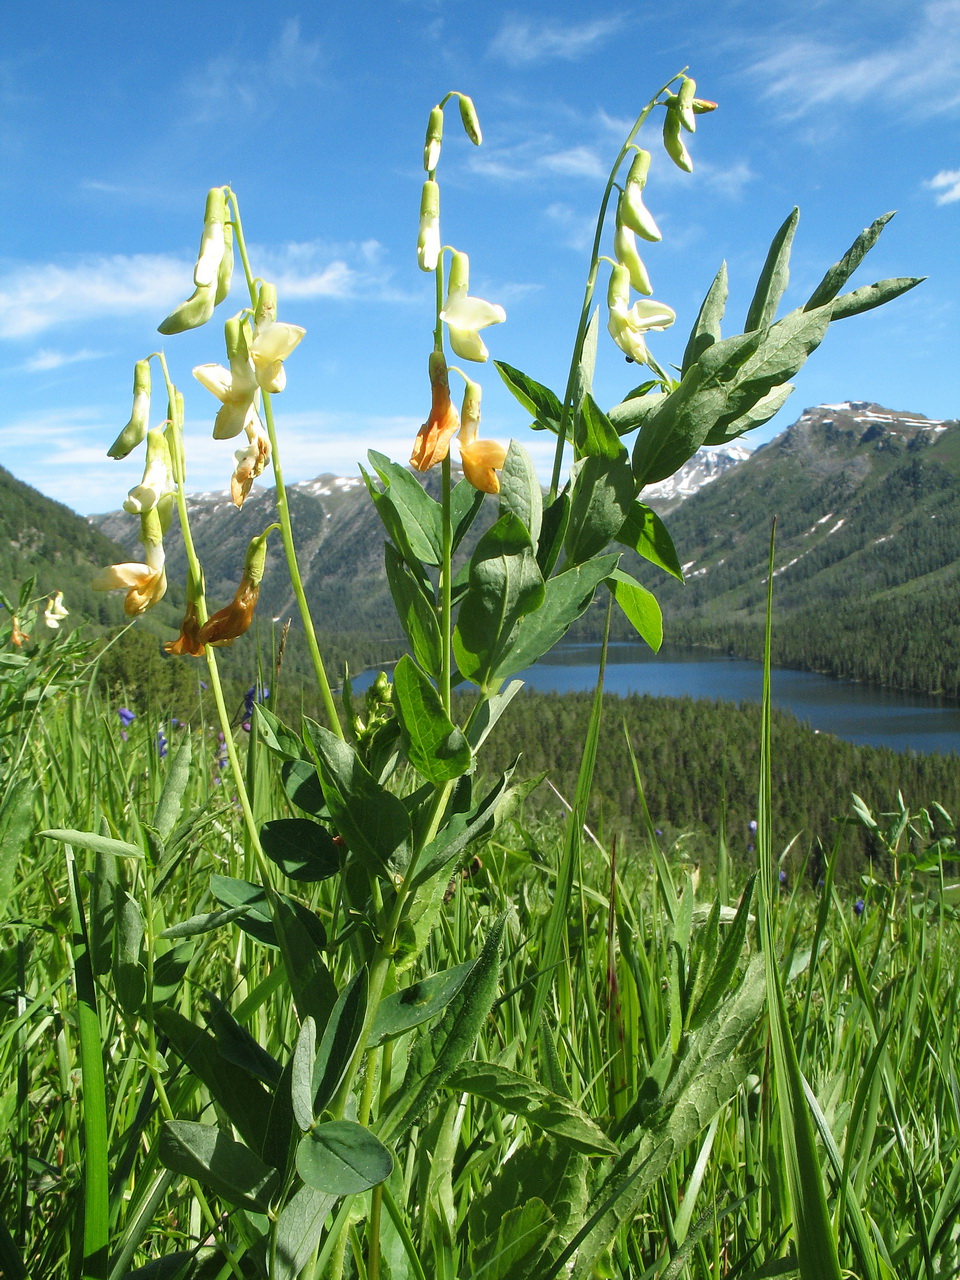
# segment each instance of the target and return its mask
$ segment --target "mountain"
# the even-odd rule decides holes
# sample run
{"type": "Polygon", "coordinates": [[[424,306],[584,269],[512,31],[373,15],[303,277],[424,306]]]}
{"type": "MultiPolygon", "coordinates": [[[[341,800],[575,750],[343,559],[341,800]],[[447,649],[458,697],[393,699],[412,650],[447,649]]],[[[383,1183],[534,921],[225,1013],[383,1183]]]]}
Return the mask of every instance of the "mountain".
{"type": "Polygon", "coordinates": [[[807,409],[789,429],[675,509],[668,524],[686,576],[685,586],[644,573],[663,604],[668,639],[714,646],[739,655],[761,656],[771,519],[776,515],[774,658],[783,664],[909,689],[960,696],[960,621],[956,608],[960,583],[960,424],[856,401],[807,409]]]}
{"type": "Polygon", "coordinates": [[[752,450],[741,439],[725,445],[701,449],[671,477],[647,487],[644,492],[644,500],[662,516],[674,510],[684,499],[688,498],[751,456],[752,450]]]}

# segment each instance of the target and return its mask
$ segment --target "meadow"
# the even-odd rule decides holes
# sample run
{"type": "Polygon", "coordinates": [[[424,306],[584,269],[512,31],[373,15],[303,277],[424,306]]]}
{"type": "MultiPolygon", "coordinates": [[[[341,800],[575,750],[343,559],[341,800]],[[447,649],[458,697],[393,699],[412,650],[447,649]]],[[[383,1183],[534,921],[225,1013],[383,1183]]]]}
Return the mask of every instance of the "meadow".
{"type": "Polygon", "coordinates": [[[120,459],[146,443],[144,476],[123,505],[139,521],[143,560],[104,567],[91,588],[123,591],[126,615],[141,618],[166,592],[164,536],[178,517],[187,560],[183,623],[163,648],[207,687],[189,711],[123,701],[97,684],[103,649],[66,627],[61,597],[6,596],[0,640],[0,898],[3,902],[0,1097],[6,1133],[0,1261],[10,1277],[486,1280],[800,1276],[804,1280],[955,1275],[959,1258],[955,843],[950,812],[929,798],[852,799],[830,837],[785,829],[769,691],[775,535],[766,568],[765,699],[752,729],[757,798],[745,823],[753,849],[730,852],[720,803],[710,859],[692,857],[688,832],[658,830],[647,800],[681,784],[626,734],[616,797],[632,786],[630,821],[614,830],[603,818],[607,745],[624,732],[597,691],[555,735],[574,756],[544,761],[566,793],[546,806],[520,750],[521,672],[549,651],[603,593],[607,634],[616,608],[654,650],[663,637],[656,596],[620,566],[623,548],[682,578],[670,536],[641,493],[694,455],[767,422],[831,324],[892,300],[918,282],[905,276],[842,292],[888,219],[863,230],[802,306],[777,319],[797,216],[790,214],[771,244],[742,332],[722,338],[726,269],[710,285],[678,366],[663,369],[645,343],[677,318],[653,293],[636,241],[660,237],[642,199],[651,156],[633,140],[656,113],[668,159],[690,172],[683,135],[715,107],[682,72],[650,98],[622,146],[604,188],[566,388],[559,395],[501,360],[496,371],[538,428],[556,435],[554,471],[546,493],[525,448],[480,438],[481,386],[446,358],[485,363],[481,330],[504,319],[504,308],[469,294],[469,258],[441,237],[438,169],[446,113],[479,146],[480,126],[471,99],[452,92],[428,113],[417,258],[435,290],[428,411],[407,467],[371,451],[363,479],[383,528],[385,577],[409,651],[363,694],[333,690],[302,582],[273,406],[304,330],[277,318],[277,291],[251,268],[236,192],[209,191],[192,294],[158,325],[167,338],[206,324],[229,294],[235,256],[250,300],[224,327],[228,365],[200,364],[193,375],[216,398],[215,439],[242,439],[230,485],[237,508],[268,465],[274,470],[277,522],[252,533],[234,599],[212,610],[190,533],[183,399],[163,350],[136,362],[132,417],[107,452],[120,459]],[[219,648],[249,644],[270,537],[281,541],[314,683],[306,716],[279,701],[272,658],[235,714],[220,677],[219,648]],[[608,266],[608,336],[649,378],[606,413],[591,396],[600,325],[593,297],[608,266]],[[152,370],[162,375],[167,414],[151,428],[152,370]],[[476,541],[466,535],[493,499],[497,515],[476,541]],[[869,859],[849,850],[850,825],[868,834],[869,859]],[[453,484],[450,449],[456,437],[464,479],[453,484]],[[436,497],[417,478],[439,467],[436,497]],[[465,382],[458,412],[449,376],[465,382]]]}

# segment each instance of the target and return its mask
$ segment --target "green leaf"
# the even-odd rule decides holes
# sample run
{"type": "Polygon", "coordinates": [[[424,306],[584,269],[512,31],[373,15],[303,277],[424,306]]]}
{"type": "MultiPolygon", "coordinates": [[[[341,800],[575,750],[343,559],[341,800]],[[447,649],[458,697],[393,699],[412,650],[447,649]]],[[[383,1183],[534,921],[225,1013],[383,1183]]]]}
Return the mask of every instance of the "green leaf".
{"type": "Polygon", "coordinates": [[[639,555],[682,582],[683,574],[673,542],[662,520],[651,508],[639,501],[635,501],[617,535],[617,541],[633,550],[639,555]]]}
{"type": "Polygon", "coordinates": [[[540,1198],[533,1196],[520,1205],[510,1208],[499,1220],[493,1233],[476,1246],[471,1258],[471,1274],[482,1280],[525,1280],[538,1274],[538,1265],[555,1232],[555,1217],[540,1198]]]}
{"type": "Polygon", "coordinates": [[[779,303],[789,281],[789,261],[792,244],[799,217],[799,209],[795,206],[773,238],[750,305],[744,327],[744,332],[765,328],[773,323],[779,303]]]}
{"type": "Polygon", "coordinates": [[[838,297],[832,302],[830,311],[832,321],[860,314],[883,304],[905,293],[924,281],[926,277],[919,278],[894,278],[886,279],[870,285],[861,287],[838,297]]]}
{"type": "Polygon", "coordinates": [[[598,346],[599,316],[599,305],[594,310],[586,329],[582,343],[580,360],[577,368],[575,404],[579,404],[591,393],[598,346]]]}
{"type": "Polygon", "coordinates": [[[465,729],[467,739],[473,751],[477,752],[512,700],[523,687],[523,682],[518,680],[512,682],[499,692],[480,702],[465,729]]]}
{"type": "Polygon", "coordinates": [[[577,416],[574,442],[579,456],[593,456],[614,459],[619,457],[624,450],[618,434],[608,418],[597,406],[592,396],[586,395],[581,403],[577,416]]]}
{"type": "Polygon", "coordinates": [[[234,1125],[245,1143],[256,1152],[262,1151],[266,1134],[267,1121],[270,1111],[271,1097],[261,1084],[245,1071],[226,1060],[220,1053],[213,1036],[167,1005],[154,1009],[155,1022],[160,1033],[168,1038],[177,1054],[203,1083],[234,1125]]]}
{"type": "Polygon", "coordinates": [[[275,1249],[276,1263],[271,1273],[271,1280],[297,1280],[317,1249],[326,1220],[338,1197],[324,1194],[309,1186],[302,1186],[283,1208],[278,1218],[275,1233],[276,1245],[275,1249]]]}
{"type": "Polygon", "coordinates": [[[662,643],[663,635],[662,613],[655,596],[632,577],[619,569],[615,569],[607,576],[607,583],[616,601],[638,633],[654,652],[658,651],[662,643]]]}
{"type": "Polygon", "coordinates": [[[452,531],[452,551],[456,551],[483,506],[484,493],[478,490],[464,478],[453,487],[450,497],[450,504],[452,531]]]}
{"type": "Polygon", "coordinates": [[[296,759],[288,759],[281,765],[281,780],[285,794],[294,805],[303,811],[315,816],[326,810],[326,804],[316,767],[312,760],[296,759]]]}
{"type": "Polygon", "coordinates": [[[877,219],[867,228],[862,231],[840,261],[830,267],[804,306],[804,311],[809,311],[833,301],[841,289],[877,241],[885,226],[894,217],[894,212],[888,212],[877,219]]]}
{"type": "Polygon", "coordinates": [[[9,780],[0,808],[0,905],[5,905],[11,894],[20,857],[34,830],[33,806],[36,789],[32,781],[25,777],[18,780],[9,780]]]}
{"type": "Polygon", "coordinates": [[[593,599],[596,588],[615,568],[620,555],[614,553],[565,570],[546,582],[544,602],[539,609],[522,619],[514,641],[494,673],[500,681],[529,667],[558,643],[575,620],[583,615],[593,599]]]}
{"type": "Polygon", "coordinates": [[[118,889],[115,910],[115,936],[113,976],[117,999],[122,1010],[130,1017],[134,1016],[141,1007],[146,991],[146,973],[141,957],[145,925],[142,911],[138,902],[122,889],[118,889]]]}
{"type": "Polygon", "coordinates": [[[281,1066],[269,1052],[265,1050],[243,1025],[236,1020],[225,1004],[209,991],[205,993],[211,1007],[205,1017],[208,1025],[215,1035],[218,1051],[225,1060],[241,1068],[273,1090],[278,1086],[282,1072],[281,1066]]]}
{"type": "Polygon", "coordinates": [[[453,641],[457,664],[463,675],[486,690],[493,674],[512,644],[521,618],[540,605],[544,597],[544,585],[527,530],[517,516],[508,511],[479,540],[470,562],[468,590],[461,604],[453,641]]]}
{"type": "Polygon", "coordinates": [[[494,360],[494,365],[507,387],[518,401],[535,420],[535,426],[543,429],[558,430],[562,415],[562,406],[557,396],[547,388],[505,362],[494,360]]]}
{"type": "Polygon", "coordinates": [[[340,994],[325,1024],[314,1066],[313,1077],[314,1112],[318,1114],[324,1109],[335,1095],[345,1075],[362,1035],[367,1004],[368,978],[366,969],[360,969],[340,994]]]}
{"type": "MultiPolygon", "coordinates": [[[[279,945],[264,890],[261,886],[242,880],[215,874],[210,879],[210,887],[214,897],[227,909],[240,908],[242,912],[235,917],[241,929],[265,944],[275,947],[279,945]]],[[[322,949],[325,944],[325,936],[321,923],[313,913],[293,899],[281,894],[277,895],[297,916],[316,950],[322,949]]]]}
{"type": "Polygon", "coordinates": [[[419,892],[422,887],[464,853],[473,840],[486,833],[492,828],[497,809],[506,796],[508,783],[516,766],[515,760],[513,765],[505,772],[479,805],[468,814],[458,813],[452,816],[434,839],[423,849],[420,864],[414,878],[414,891],[419,892]]]}
{"type": "Polygon", "coordinates": [[[588,457],[574,464],[571,512],[564,542],[564,549],[569,562],[574,565],[581,564],[605,549],[621,528],[634,500],[636,491],[633,476],[624,451],[616,457],[588,457]]]}
{"type": "Polygon", "coordinates": [[[258,736],[272,753],[282,760],[297,760],[303,755],[303,745],[301,739],[291,730],[271,711],[260,703],[255,703],[253,709],[253,717],[258,736]]]}
{"type": "Polygon", "coordinates": [[[417,662],[429,673],[435,677],[439,675],[442,664],[442,643],[436,609],[424,588],[409,570],[399,552],[389,542],[384,545],[386,576],[397,613],[417,662]]]}
{"type": "Polygon", "coordinates": [[[164,1166],[172,1171],[197,1181],[230,1204],[263,1213],[269,1211],[270,1197],[278,1182],[277,1171],[265,1165],[250,1148],[234,1139],[217,1127],[189,1121],[169,1120],[162,1125],[159,1141],[159,1157],[164,1166]]]}
{"type": "Polygon", "coordinates": [[[303,1021],[294,1051],[292,1061],[290,1089],[293,1112],[297,1124],[302,1131],[306,1132],[314,1122],[314,1099],[313,1076],[316,1053],[316,1025],[312,1017],[307,1016],[303,1021]]]}
{"type": "Polygon", "coordinates": [[[190,733],[185,733],[180,744],[169,765],[160,798],[155,809],[152,824],[164,841],[173,831],[179,817],[182,801],[190,776],[192,749],[192,741],[190,733]]]}
{"type": "Polygon", "coordinates": [[[466,961],[452,968],[423,979],[397,991],[382,999],[375,1016],[368,1042],[370,1048],[403,1034],[440,1013],[458,993],[476,961],[466,961]]]}
{"type": "Polygon", "coordinates": [[[681,363],[681,375],[682,377],[704,352],[721,338],[721,322],[724,314],[728,293],[727,265],[723,262],[706,295],[688,339],[681,363]]]}
{"type": "Polygon", "coordinates": [[[448,1006],[443,1017],[431,1036],[419,1038],[409,1060],[406,1076],[400,1089],[388,1102],[381,1129],[384,1139],[398,1136],[418,1121],[427,1105],[472,1047],[493,1003],[498,985],[500,945],[506,918],[503,913],[490,928],[480,954],[458,994],[448,1006]]]}
{"type": "Polygon", "coordinates": [[[142,849],[127,842],[87,832],[83,832],[71,829],[49,829],[38,832],[39,837],[47,837],[76,847],[90,849],[96,852],[121,857],[144,858],[144,853],[142,849]]]}
{"type": "Polygon", "coordinates": [[[401,723],[410,762],[427,781],[439,786],[468,772],[472,757],[470,747],[461,730],[451,722],[443,706],[438,691],[409,655],[404,655],[397,664],[394,676],[394,706],[401,723]]]}
{"type": "Polygon", "coordinates": [[[618,1149],[587,1114],[572,1102],[519,1073],[492,1062],[465,1062],[455,1070],[447,1080],[448,1087],[483,1098],[501,1110],[523,1117],[529,1124],[563,1139],[576,1149],[587,1154],[617,1154],[618,1149]]]}
{"type": "MultiPolygon", "coordinates": [[[[163,930],[159,936],[165,939],[187,938],[210,932],[246,915],[248,910],[247,906],[237,906],[223,910],[198,914],[163,930]]],[[[274,939],[270,945],[276,945],[274,939]]]]}
{"type": "Polygon", "coordinates": [[[284,818],[268,821],[261,826],[259,834],[261,845],[266,856],[278,866],[289,879],[313,883],[329,878],[340,870],[341,853],[329,832],[317,823],[304,818],[284,818]]]}
{"type": "Polygon", "coordinates": [[[786,383],[776,387],[754,404],[747,412],[731,421],[725,420],[707,434],[704,440],[704,445],[713,445],[724,444],[769,421],[783,406],[795,388],[792,384],[786,383]]]}
{"type": "Polygon", "coordinates": [[[537,551],[537,562],[544,580],[548,579],[556,564],[561,552],[570,516],[570,495],[565,491],[560,493],[544,511],[537,551]]]}
{"type": "Polygon", "coordinates": [[[353,747],[316,722],[305,718],[306,733],[314,751],[324,796],[337,830],[343,837],[351,854],[359,858],[371,873],[377,875],[389,874],[391,858],[401,858],[408,847],[411,833],[409,816],[401,800],[381,786],[366,769],[353,747]]]}
{"type": "Polygon", "coordinates": [[[434,553],[430,545],[421,538],[410,539],[402,517],[388,492],[381,491],[372,477],[360,465],[359,470],[367,488],[369,495],[387,533],[397,550],[414,573],[426,579],[421,560],[432,564],[434,553]],[[422,558],[417,551],[422,549],[426,554],[422,558]]]}
{"type": "Polygon", "coordinates": [[[385,486],[386,491],[403,524],[411,548],[420,561],[433,565],[439,565],[442,557],[441,506],[427,493],[418,479],[406,468],[393,461],[384,454],[369,449],[368,459],[385,486]]]}
{"type": "Polygon", "coordinates": [[[371,1131],[353,1121],[339,1120],[318,1125],[300,1141],[297,1149],[296,1164],[298,1172],[305,1183],[314,1189],[337,1197],[362,1192],[385,1181],[393,1170],[393,1155],[371,1131]]]}
{"type": "Polygon", "coordinates": [[[527,451],[515,441],[511,441],[500,475],[499,516],[512,511],[528,531],[533,548],[537,548],[541,530],[543,501],[541,487],[532,461],[527,451]]]}
{"type": "Polygon", "coordinates": [[[313,1017],[318,1026],[324,1026],[337,997],[334,981],[322,957],[321,949],[325,941],[323,928],[317,918],[302,905],[284,896],[277,895],[274,911],[273,923],[287,976],[287,980],[300,1018],[313,1017]]]}
{"type": "Polygon", "coordinates": [[[620,437],[631,433],[644,424],[669,399],[669,393],[663,391],[639,397],[630,397],[611,408],[606,415],[620,437]]]}

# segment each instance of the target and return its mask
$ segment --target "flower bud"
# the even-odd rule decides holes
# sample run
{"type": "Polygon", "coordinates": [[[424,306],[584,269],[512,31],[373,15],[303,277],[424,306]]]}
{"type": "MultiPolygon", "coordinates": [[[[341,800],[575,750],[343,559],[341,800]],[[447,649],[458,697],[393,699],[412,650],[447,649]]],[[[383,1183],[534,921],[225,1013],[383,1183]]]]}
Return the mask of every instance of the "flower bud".
{"type": "Polygon", "coordinates": [[[214,283],[208,286],[198,286],[192,295],[175,309],[158,327],[158,332],[166,336],[172,335],[202,326],[212,317],[217,299],[217,289],[214,283]]]}
{"type": "Polygon", "coordinates": [[[226,218],[226,201],[223,187],[217,187],[210,190],[207,196],[204,219],[204,224],[198,256],[194,271],[194,283],[198,286],[209,286],[218,281],[219,270],[224,253],[225,244],[224,225],[226,218]]]}
{"type": "Polygon", "coordinates": [[[717,109],[719,103],[709,100],[694,98],[691,105],[694,112],[697,115],[711,112],[717,109]]]}
{"type": "Polygon", "coordinates": [[[232,224],[228,221],[224,223],[224,246],[223,253],[218,270],[215,305],[219,305],[228,295],[230,290],[234,265],[234,241],[232,224]]]}
{"type": "Polygon", "coordinates": [[[614,239],[614,253],[619,263],[627,268],[631,285],[637,292],[650,296],[653,291],[648,272],[638,252],[634,232],[618,219],[614,239]]]}
{"type": "Polygon", "coordinates": [[[634,184],[642,190],[646,186],[651,160],[651,153],[641,148],[637,148],[626,179],[626,185],[634,184]]]}
{"type": "Polygon", "coordinates": [[[417,249],[418,263],[422,271],[434,271],[439,260],[440,250],[439,214],[440,196],[438,183],[428,179],[423,186],[420,209],[420,223],[417,249]]]}
{"type": "Polygon", "coordinates": [[[696,128],[695,112],[693,106],[696,84],[692,78],[684,77],[677,95],[677,110],[681,125],[688,132],[695,132],[696,128]]]}
{"type": "Polygon", "coordinates": [[[692,161],[681,137],[681,121],[679,111],[676,105],[668,103],[663,124],[663,141],[666,152],[676,165],[684,171],[689,173],[693,171],[692,161]]]}
{"type": "Polygon", "coordinates": [[[162,496],[171,492],[172,482],[170,453],[166,436],[162,430],[148,431],[146,461],[141,483],[130,490],[127,498],[123,504],[123,509],[129,513],[143,515],[157,507],[162,496]]]}
{"type": "Polygon", "coordinates": [[[639,152],[633,164],[618,205],[617,220],[644,239],[655,242],[661,240],[662,236],[653,217],[646,208],[642,196],[642,190],[649,164],[649,153],[639,152]],[[632,180],[631,176],[636,170],[642,174],[642,181],[632,180]]]}
{"type": "Polygon", "coordinates": [[[480,146],[482,141],[482,133],[474,104],[471,98],[463,94],[458,94],[459,107],[462,124],[469,139],[476,146],[480,146]]]}
{"type": "Polygon", "coordinates": [[[134,374],[133,403],[131,418],[121,432],[108,451],[108,456],[117,459],[125,458],[146,437],[149,425],[151,382],[150,363],[148,359],[136,362],[134,374]]]}
{"type": "Polygon", "coordinates": [[[423,161],[424,169],[429,173],[433,172],[437,166],[440,154],[443,128],[443,109],[438,105],[433,107],[430,113],[426,134],[423,161]]]}

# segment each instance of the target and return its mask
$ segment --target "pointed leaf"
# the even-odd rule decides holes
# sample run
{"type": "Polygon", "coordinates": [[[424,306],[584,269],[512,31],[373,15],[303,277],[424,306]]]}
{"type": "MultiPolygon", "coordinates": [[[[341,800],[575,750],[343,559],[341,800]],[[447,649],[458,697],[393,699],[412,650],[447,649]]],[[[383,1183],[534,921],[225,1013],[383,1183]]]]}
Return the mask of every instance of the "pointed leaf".
{"type": "Polygon", "coordinates": [[[682,582],[683,574],[673,542],[662,520],[651,508],[639,501],[635,501],[617,535],[617,541],[633,550],[639,555],[682,582]]]}
{"type": "Polygon", "coordinates": [[[658,651],[662,643],[663,635],[662,613],[655,596],[632,577],[619,569],[614,569],[608,577],[607,583],[616,601],[638,633],[654,652],[658,651]]]}
{"type": "Polygon", "coordinates": [[[624,449],[618,434],[608,418],[599,408],[591,396],[587,395],[581,403],[576,421],[575,443],[579,456],[593,456],[613,459],[619,457],[624,449]]]}
{"type": "Polygon", "coordinates": [[[386,488],[387,493],[403,524],[411,547],[420,560],[428,564],[439,565],[441,558],[441,506],[426,492],[421,483],[409,470],[374,450],[369,450],[368,458],[386,488]]]}
{"type": "Polygon", "coordinates": [[[512,511],[528,531],[533,548],[537,548],[541,530],[543,501],[542,492],[537,474],[528,452],[515,441],[511,441],[500,476],[499,515],[512,511]]]}
{"type": "Polygon", "coordinates": [[[721,322],[724,314],[728,293],[727,265],[723,262],[705,297],[690,335],[683,355],[681,367],[681,377],[694,364],[707,348],[721,339],[721,322]]]}
{"type": "Polygon", "coordinates": [[[408,654],[404,655],[397,664],[394,676],[394,706],[401,723],[410,762],[427,781],[439,786],[468,772],[472,757],[470,747],[461,730],[453,724],[446,713],[437,690],[408,654]]]}
{"type": "Polygon", "coordinates": [[[296,1123],[303,1132],[309,1130],[314,1121],[314,1100],[313,1077],[316,1052],[316,1025],[312,1017],[307,1016],[303,1021],[293,1054],[290,1086],[292,1107],[296,1123]]]}
{"type": "Polygon", "coordinates": [[[557,432],[562,415],[562,406],[556,395],[544,386],[503,361],[493,361],[494,365],[508,389],[534,419],[537,427],[550,429],[557,432]]]}
{"type": "Polygon", "coordinates": [[[340,994],[325,1024],[314,1066],[313,1079],[313,1104],[315,1114],[319,1114],[333,1098],[343,1079],[362,1035],[367,1003],[368,974],[361,968],[340,994]]]}
{"type": "Polygon", "coordinates": [[[325,939],[322,926],[313,913],[291,899],[278,895],[274,911],[273,922],[289,985],[300,1018],[313,1017],[318,1026],[324,1025],[336,1000],[336,986],[321,954],[325,939]]]}
{"type": "Polygon", "coordinates": [[[299,1174],[308,1186],[329,1195],[340,1196],[362,1192],[385,1181],[393,1170],[393,1155],[371,1131],[352,1121],[340,1120],[318,1125],[302,1139],[297,1149],[296,1163],[299,1174]]]}
{"type": "Polygon", "coordinates": [[[269,1209],[270,1197],[278,1182],[277,1171],[265,1165],[253,1151],[215,1126],[186,1121],[168,1120],[161,1127],[159,1143],[159,1158],[166,1168],[199,1182],[232,1205],[264,1213],[269,1209]]]}
{"type": "Polygon", "coordinates": [[[804,306],[804,311],[809,311],[832,301],[876,242],[886,225],[894,217],[894,212],[888,212],[875,220],[869,227],[863,230],[840,261],[830,267],[804,306]]]}
{"type": "Polygon", "coordinates": [[[574,479],[570,519],[565,536],[564,549],[570,564],[581,564],[606,549],[621,527],[634,501],[636,489],[625,449],[616,458],[588,457],[575,464],[573,470],[574,479]]]}
{"type": "Polygon", "coordinates": [[[411,574],[399,552],[388,542],[384,546],[386,575],[396,611],[417,662],[431,675],[438,676],[442,665],[442,644],[436,608],[417,579],[411,574]]]}
{"type": "Polygon", "coordinates": [[[883,304],[905,293],[924,281],[926,277],[920,278],[896,278],[886,279],[870,285],[861,287],[838,297],[831,303],[831,319],[836,320],[860,314],[883,304]]]}
{"type": "Polygon", "coordinates": [[[325,1222],[339,1197],[322,1193],[310,1186],[302,1186],[283,1208],[277,1221],[276,1230],[275,1266],[271,1273],[271,1280],[298,1280],[316,1250],[322,1235],[325,1222]]]}
{"type": "Polygon", "coordinates": [[[774,322],[778,305],[789,281],[789,261],[792,244],[799,217],[799,209],[795,206],[773,238],[750,305],[744,327],[744,333],[767,327],[774,322]]]}
{"type": "Polygon", "coordinates": [[[476,961],[467,961],[454,967],[416,982],[385,997],[378,1007],[367,1046],[372,1047],[400,1035],[438,1015],[458,993],[476,961]]]}
{"type": "Polygon", "coordinates": [[[497,679],[504,679],[526,669],[554,647],[572,625],[588,608],[594,597],[596,587],[615,569],[619,556],[613,554],[594,558],[585,563],[565,570],[546,582],[544,602],[539,609],[522,619],[513,643],[496,670],[497,679]]]}

